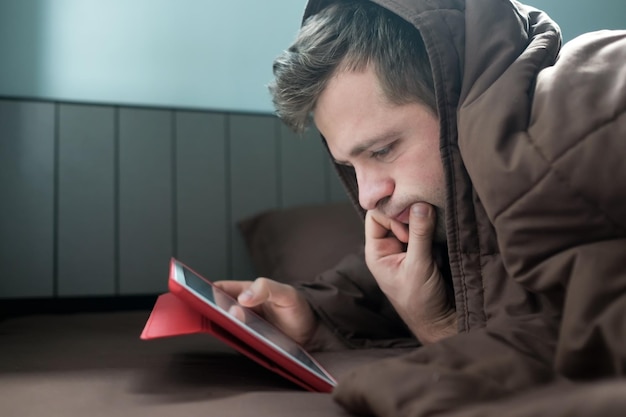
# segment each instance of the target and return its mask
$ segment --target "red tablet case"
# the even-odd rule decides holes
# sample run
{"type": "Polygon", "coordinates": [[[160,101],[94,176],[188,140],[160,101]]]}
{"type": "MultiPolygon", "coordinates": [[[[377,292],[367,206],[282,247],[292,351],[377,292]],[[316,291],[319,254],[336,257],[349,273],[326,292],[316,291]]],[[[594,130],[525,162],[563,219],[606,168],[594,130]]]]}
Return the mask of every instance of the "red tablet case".
{"type": "Polygon", "coordinates": [[[170,292],[159,296],[141,335],[141,339],[146,340],[158,338],[204,333],[210,334],[251,359],[309,391],[318,392],[331,392],[333,388],[328,382],[302,374],[298,375],[298,369],[295,365],[291,366],[284,366],[261,352],[251,347],[250,344],[218,324],[209,319],[178,296],[170,292]]]}

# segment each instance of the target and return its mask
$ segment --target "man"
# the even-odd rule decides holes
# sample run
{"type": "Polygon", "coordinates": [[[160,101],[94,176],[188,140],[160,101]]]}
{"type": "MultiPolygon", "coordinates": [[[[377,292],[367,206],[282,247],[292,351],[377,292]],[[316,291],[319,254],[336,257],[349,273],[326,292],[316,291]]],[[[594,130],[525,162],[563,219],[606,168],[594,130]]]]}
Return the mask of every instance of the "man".
{"type": "Polygon", "coordinates": [[[626,151],[626,32],[602,32],[582,37],[561,48],[559,28],[542,12],[507,0],[405,0],[373,2],[319,0],[308,3],[304,23],[294,44],[274,64],[275,81],[271,88],[279,116],[295,130],[302,130],[311,114],[351,196],[364,212],[366,242],[363,262],[354,257],[298,289],[262,277],[254,282],[220,282],[242,304],[255,307],[301,344],[321,348],[405,345],[412,335],[424,346],[407,355],[364,366],[343,377],[333,395],[351,411],[380,415],[423,415],[503,397],[545,384],[560,386],[567,381],[586,381],[623,376],[626,371],[626,170],[622,161],[626,151]]]}

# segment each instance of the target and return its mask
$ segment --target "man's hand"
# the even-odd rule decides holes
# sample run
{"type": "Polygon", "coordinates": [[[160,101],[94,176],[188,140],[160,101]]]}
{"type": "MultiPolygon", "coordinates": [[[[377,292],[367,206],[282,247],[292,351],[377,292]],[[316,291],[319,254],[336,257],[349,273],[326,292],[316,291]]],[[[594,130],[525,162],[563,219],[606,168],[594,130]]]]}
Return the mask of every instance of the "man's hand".
{"type": "Polygon", "coordinates": [[[435,209],[428,204],[419,202],[411,206],[408,233],[408,242],[405,253],[403,242],[390,232],[394,231],[396,235],[406,234],[405,226],[398,222],[371,211],[367,213],[365,223],[365,234],[366,238],[365,253],[366,262],[381,289],[389,299],[398,313],[418,339],[425,344],[434,342],[457,333],[457,325],[456,312],[447,298],[445,284],[432,256],[432,239],[435,227],[435,209]]]}
{"type": "Polygon", "coordinates": [[[259,278],[254,281],[217,281],[215,285],[236,299],[243,306],[251,308],[267,320],[272,323],[297,342],[303,345],[310,339],[316,329],[317,321],[313,312],[308,303],[304,298],[294,287],[265,278],[259,278]]]}

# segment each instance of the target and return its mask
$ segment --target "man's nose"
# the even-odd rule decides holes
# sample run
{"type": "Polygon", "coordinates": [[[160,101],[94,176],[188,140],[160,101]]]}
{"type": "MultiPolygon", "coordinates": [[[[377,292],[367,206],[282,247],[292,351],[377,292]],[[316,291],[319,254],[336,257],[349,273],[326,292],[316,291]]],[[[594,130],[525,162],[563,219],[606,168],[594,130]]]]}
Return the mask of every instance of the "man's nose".
{"type": "Polygon", "coordinates": [[[365,172],[357,170],[356,174],[359,193],[359,203],[364,210],[373,210],[379,201],[391,195],[393,191],[393,186],[392,182],[384,177],[372,172],[365,172]]]}

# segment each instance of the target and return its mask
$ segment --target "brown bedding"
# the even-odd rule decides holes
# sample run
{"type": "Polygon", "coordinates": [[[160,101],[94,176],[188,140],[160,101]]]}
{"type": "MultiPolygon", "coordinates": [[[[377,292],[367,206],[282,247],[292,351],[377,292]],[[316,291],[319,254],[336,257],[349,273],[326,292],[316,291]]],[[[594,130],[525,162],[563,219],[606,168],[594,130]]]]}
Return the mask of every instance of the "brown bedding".
{"type": "MultiPolygon", "coordinates": [[[[152,416],[195,415],[227,417],[232,416],[340,416],[345,414],[332,400],[330,395],[307,392],[244,357],[209,336],[197,335],[141,342],[139,335],[149,315],[148,311],[108,313],[40,315],[10,318],[0,323],[0,415],[13,417],[32,416],[152,416]]],[[[354,355],[352,351],[320,354],[317,359],[337,377],[354,365],[390,355],[393,351],[371,350],[354,355]]]]}
{"type": "MultiPolygon", "coordinates": [[[[333,402],[331,395],[307,392],[233,351],[209,336],[198,335],[148,341],[140,341],[139,335],[149,314],[145,312],[36,315],[6,319],[0,323],[0,415],[13,417],[134,416],[215,416],[219,417],[344,416],[349,415],[333,402]]],[[[476,405],[445,415],[470,417],[497,416],[525,417],[536,416],[626,416],[626,380],[615,380],[583,385],[566,384],[540,388],[515,397],[476,405]]],[[[360,364],[407,352],[387,349],[329,352],[316,355],[317,359],[339,379],[348,370],[360,364]]]]}

